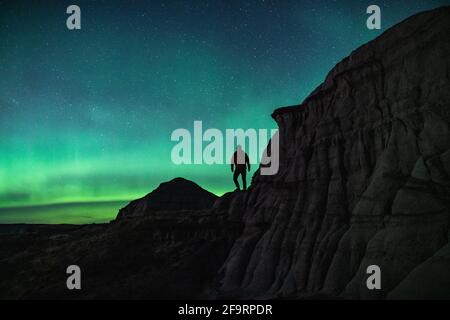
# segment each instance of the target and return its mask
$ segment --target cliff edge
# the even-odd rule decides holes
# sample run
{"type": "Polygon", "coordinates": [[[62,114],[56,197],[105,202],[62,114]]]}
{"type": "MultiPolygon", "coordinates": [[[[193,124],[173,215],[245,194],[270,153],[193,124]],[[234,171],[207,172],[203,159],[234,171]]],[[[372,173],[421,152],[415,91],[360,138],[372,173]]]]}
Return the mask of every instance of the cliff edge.
{"type": "Polygon", "coordinates": [[[442,274],[421,278],[425,285],[438,288],[436,297],[450,297],[448,286],[450,261],[449,250],[440,249],[449,244],[450,189],[450,6],[416,15],[395,26],[376,39],[360,47],[331,70],[323,83],[300,105],[278,109],[272,115],[279,127],[280,151],[280,171],[274,176],[255,175],[252,190],[236,205],[228,209],[231,216],[237,209],[244,214],[245,230],[235,243],[221,271],[222,277],[220,291],[222,295],[233,297],[307,297],[319,294],[361,299],[386,298],[392,290],[392,298],[415,297],[407,288],[409,275],[418,281],[426,265],[432,265],[429,270],[440,270],[442,274]],[[366,270],[370,264],[381,268],[382,290],[368,290],[366,270]],[[446,268],[432,263],[435,253],[446,263],[446,268]]]}

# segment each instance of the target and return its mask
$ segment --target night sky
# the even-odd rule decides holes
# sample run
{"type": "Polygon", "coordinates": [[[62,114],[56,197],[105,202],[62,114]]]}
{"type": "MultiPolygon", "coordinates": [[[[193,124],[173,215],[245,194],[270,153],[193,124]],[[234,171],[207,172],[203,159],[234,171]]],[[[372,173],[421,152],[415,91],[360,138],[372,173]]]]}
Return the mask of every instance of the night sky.
{"type": "Polygon", "coordinates": [[[218,195],[234,189],[229,167],[224,165],[173,165],[169,155],[174,144],[169,138],[175,128],[192,129],[194,120],[202,120],[204,128],[277,128],[270,115],[275,108],[300,103],[324,78],[331,68],[355,49],[412,14],[444,5],[450,5],[450,1],[300,1],[145,1],[0,1],[0,209],[0,222],[79,222],[104,221],[113,218],[124,202],[145,195],[161,182],[180,176],[190,179],[218,195]],[[382,8],[382,31],[375,31],[366,29],[366,7],[373,3],[382,8]],[[66,27],[66,7],[75,3],[81,7],[81,30],[70,31],[66,27]]]}

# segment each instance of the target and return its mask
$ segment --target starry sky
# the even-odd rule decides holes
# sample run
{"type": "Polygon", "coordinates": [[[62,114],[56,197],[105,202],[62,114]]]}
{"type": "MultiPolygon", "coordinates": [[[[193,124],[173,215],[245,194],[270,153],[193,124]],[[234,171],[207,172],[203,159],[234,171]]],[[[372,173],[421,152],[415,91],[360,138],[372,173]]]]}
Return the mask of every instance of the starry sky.
{"type": "Polygon", "coordinates": [[[0,2],[0,223],[26,222],[69,223],[99,222],[110,220],[127,201],[143,196],[164,181],[180,176],[190,179],[219,195],[235,188],[227,165],[174,165],[169,155],[175,143],[170,140],[171,131],[178,128],[193,129],[193,120],[202,120],[204,128],[260,128],[271,129],[277,127],[270,115],[275,108],[300,103],[324,78],[331,68],[354,49],[379,35],[389,27],[418,12],[450,4],[450,1],[355,1],[310,0],[256,1],[113,1],[4,1],[0,2]],[[367,30],[366,25],[366,8],[372,4],[380,5],[382,12],[382,30],[367,30]],[[66,7],[76,3],[81,9],[81,30],[67,30],[66,25],[66,7]]]}

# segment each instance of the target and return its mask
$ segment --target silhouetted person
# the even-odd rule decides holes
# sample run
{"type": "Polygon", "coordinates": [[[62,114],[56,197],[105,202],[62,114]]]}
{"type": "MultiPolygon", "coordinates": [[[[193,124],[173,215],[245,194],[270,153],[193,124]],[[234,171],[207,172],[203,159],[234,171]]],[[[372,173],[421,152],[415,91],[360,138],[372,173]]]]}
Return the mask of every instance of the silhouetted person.
{"type": "Polygon", "coordinates": [[[236,186],[237,190],[240,190],[240,188],[238,180],[240,174],[242,177],[243,186],[243,190],[246,190],[247,186],[246,185],[246,171],[247,167],[249,172],[250,170],[250,163],[248,155],[243,151],[241,146],[239,144],[231,160],[231,171],[234,172],[233,176],[233,180],[236,186]]]}

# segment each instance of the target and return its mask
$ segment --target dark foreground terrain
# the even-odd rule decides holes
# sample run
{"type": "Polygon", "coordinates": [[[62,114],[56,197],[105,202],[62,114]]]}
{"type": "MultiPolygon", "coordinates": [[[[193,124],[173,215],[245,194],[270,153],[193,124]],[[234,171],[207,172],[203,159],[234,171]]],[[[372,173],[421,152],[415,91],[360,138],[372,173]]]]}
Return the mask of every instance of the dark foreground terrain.
{"type": "Polygon", "coordinates": [[[322,84],[301,105],[278,109],[272,115],[279,127],[280,151],[280,170],[275,176],[263,176],[256,172],[249,191],[226,194],[219,199],[185,179],[176,179],[122,209],[114,222],[104,225],[69,226],[1,226],[0,231],[0,298],[210,298],[282,298],[337,297],[355,299],[450,298],[450,12],[449,6],[411,17],[355,51],[332,69],[322,84]],[[66,266],[78,264],[83,272],[83,290],[76,292],[65,289],[66,266]],[[367,290],[367,268],[371,264],[381,268],[382,286],[381,290],[367,290]]]}
{"type": "Polygon", "coordinates": [[[235,239],[240,232],[240,222],[225,221],[221,216],[212,216],[208,210],[198,208],[199,204],[210,207],[216,196],[210,194],[193,183],[183,179],[176,179],[162,185],[148,196],[132,203],[121,211],[118,219],[108,224],[76,225],[0,225],[0,273],[2,277],[0,283],[0,297],[4,299],[27,298],[143,298],[163,299],[174,298],[192,299],[209,296],[212,283],[217,280],[216,272],[223,263],[235,239]],[[82,290],[69,291],[66,286],[66,268],[70,265],[79,265],[82,272],[82,290]],[[174,196],[186,186],[193,194],[188,194],[191,203],[172,201],[172,210],[160,210],[159,205],[166,200],[168,195],[174,196]],[[125,213],[131,209],[136,213],[136,203],[149,208],[143,208],[141,216],[130,218],[125,213]],[[190,209],[178,209],[179,205],[190,209]]]}

